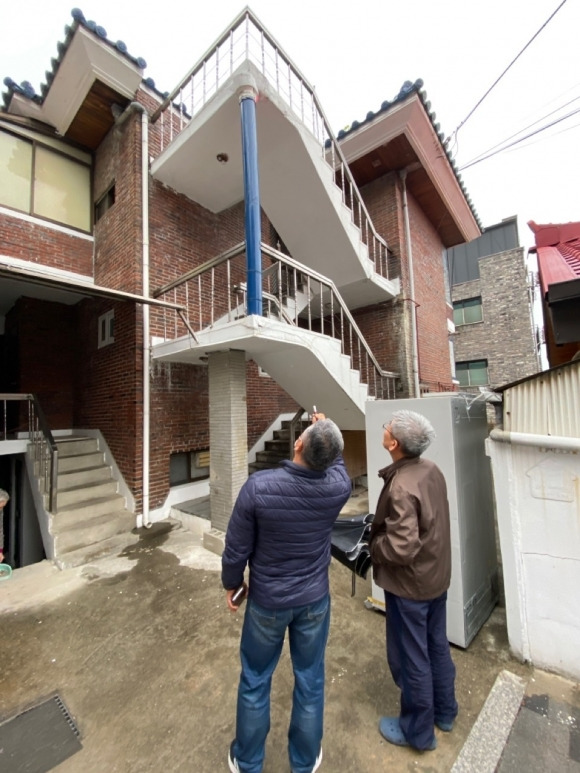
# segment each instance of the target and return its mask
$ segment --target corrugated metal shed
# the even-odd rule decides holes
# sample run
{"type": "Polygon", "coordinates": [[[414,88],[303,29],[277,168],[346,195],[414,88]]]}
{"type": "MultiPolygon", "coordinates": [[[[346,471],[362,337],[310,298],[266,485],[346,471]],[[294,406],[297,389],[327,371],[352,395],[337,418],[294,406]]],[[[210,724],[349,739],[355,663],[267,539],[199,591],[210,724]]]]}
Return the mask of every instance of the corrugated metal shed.
{"type": "Polygon", "coordinates": [[[502,387],[496,390],[503,393],[503,429],[507,431],[568,437],[580,437],[580,359],[551,369],[514,383],[502,387]]]}

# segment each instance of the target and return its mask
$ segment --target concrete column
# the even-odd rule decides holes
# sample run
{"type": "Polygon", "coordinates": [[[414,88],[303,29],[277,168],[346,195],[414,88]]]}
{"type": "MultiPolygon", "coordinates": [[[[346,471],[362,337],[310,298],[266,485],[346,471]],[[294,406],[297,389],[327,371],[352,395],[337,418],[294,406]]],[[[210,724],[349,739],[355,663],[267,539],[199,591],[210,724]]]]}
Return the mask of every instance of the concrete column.
{"type": "Polygon", "coordinates": [[[209,378],[210,468],[210,494],[211,524],[213,528],[225,531],[238,493],[248,475],[246,372],[245,352],[230,350],[209,354],[208,366],[209,378]]]}

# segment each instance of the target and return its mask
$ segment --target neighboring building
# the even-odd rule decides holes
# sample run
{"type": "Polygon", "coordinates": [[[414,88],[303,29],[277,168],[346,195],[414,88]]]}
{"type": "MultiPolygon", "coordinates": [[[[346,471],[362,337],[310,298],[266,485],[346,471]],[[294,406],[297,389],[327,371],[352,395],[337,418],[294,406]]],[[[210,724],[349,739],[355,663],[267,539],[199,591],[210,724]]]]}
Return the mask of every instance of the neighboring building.
{"type": "Polygon", "coordinates": [[[453,308],[455,373],[461,390],[478,392],[480,387],[491,388],[534,374],[540,370],[538,347],[533,323],[530,278],[525,265],[524,248],[519,246],[516,216],[484,230],[482,235],[469,243],[451,248],[447,254],[448,272],[453,308]]]}
{"type": "Polygon", "coordinates": [[[580,357],[580,222],[538,225],[533,220],[527,224],[534,233],[537,257],[548,361],[551,368],[580,357]]]}
{"type": "Polygon", "coordinates": [[[7,432],[0,436],[0,486],[8,477],[16,513],[35,502],[46,556],[79,563],[92,518],[104,551],[128,523],[111,512],[129,510],[133,525],[167,517],[172,504],[210,494],[212,526],[224,530],[235,498],[248,472],[248,450],[277,424],[279,415],[317,406],[340,424],[349,451],[361,447],[366,399],[410,396],[453,388],[449,341],[450,308],[445,297],[444,250],[478,237],[480,225],[431,113],[420,81],[405,84],[395,99],[335,139],[311,86],[247,8],[172,93],[162,93],[142,74],[146,64],[76,10],[41,95],[8,79],[0,121],[0,318],[1,392],[36,397],[46,418],[39,446],[47,461],[39,499],[34,470],[12,446],[15,430],[26,430],[28,414],[17,401],[4,403],[7,432]],[[76,454],[103,476],[102,455],[114,480],[88,484],[64,478],[65,456],[76,454]],[[54,453],[50,429],[61,458],[58,481],[51,475],[54,453]],[[93,450],[70,441],[75,436],[90,436],[93,450]],[[82,507],[78,504],[79,488],[86,487],[82,507]]]}

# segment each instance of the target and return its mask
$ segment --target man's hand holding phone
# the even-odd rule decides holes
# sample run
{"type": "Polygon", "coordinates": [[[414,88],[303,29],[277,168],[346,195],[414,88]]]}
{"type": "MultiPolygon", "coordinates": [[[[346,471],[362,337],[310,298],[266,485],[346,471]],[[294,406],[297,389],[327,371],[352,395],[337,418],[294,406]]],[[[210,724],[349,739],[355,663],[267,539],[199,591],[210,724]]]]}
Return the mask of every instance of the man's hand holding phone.
{"type": "Polygon", "coordinates": [[[228,607],[232,612],[236,612],[247,596],[248,587],[245,582],[235,590],[228,590],[226,593],[226,598],[228,607]]]}
{"type": "Polygon", "coordinates": [[[316,405],[313,405],[311,416],[311,423],[315,423],[316,421],[323,420],[327,417],[326,416],[325,414],[317,411],[317,409],[316,405]]]}

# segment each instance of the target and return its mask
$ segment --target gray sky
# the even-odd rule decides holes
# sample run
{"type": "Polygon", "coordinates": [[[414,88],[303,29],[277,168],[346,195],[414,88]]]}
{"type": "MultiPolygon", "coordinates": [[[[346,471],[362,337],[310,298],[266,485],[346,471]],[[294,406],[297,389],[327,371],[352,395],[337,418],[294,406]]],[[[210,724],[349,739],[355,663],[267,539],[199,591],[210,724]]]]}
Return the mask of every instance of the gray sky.
{"type": "MultiPolygon", "coordinates": [[[[335,132],[379,107],[384,100],[394,98],[404,81],[421,78],[442,133],[452,135],[495,81],[559,6],[561,0],[409,0],[333,0],[295,0],[285,3],[255,0],[249,6],[318,92],[319,100],[335,132]]],[[[459,168],[511,137],[512,141],[568,114],[579,112],[530,138],[461,172],[465,186],[484,227],[517,214],[521,243],[528,248],[534,241],[526,221],[559,223],[580,220],[578,182],[580,178],[580,0],[568,0],[459,130],[452,148],[459,168]]],[[[206,5],[180,0],[163,0],[164,15],[150,13],[142,0],[81,0],[79,6],[86,18],[104,27],[110,40],[124,40],[130,53],[148,61],[144,76],[153,78],[160,91],[170,91],[244,7],[240,0],[220,0],[206,5]]],[[[0,78],[11,77],[18,83],[27,79],[38,90],[59,41],[64,39],[64,25],[72,23],[70,0],[19,0],[3,10],[0,78]]]]}

